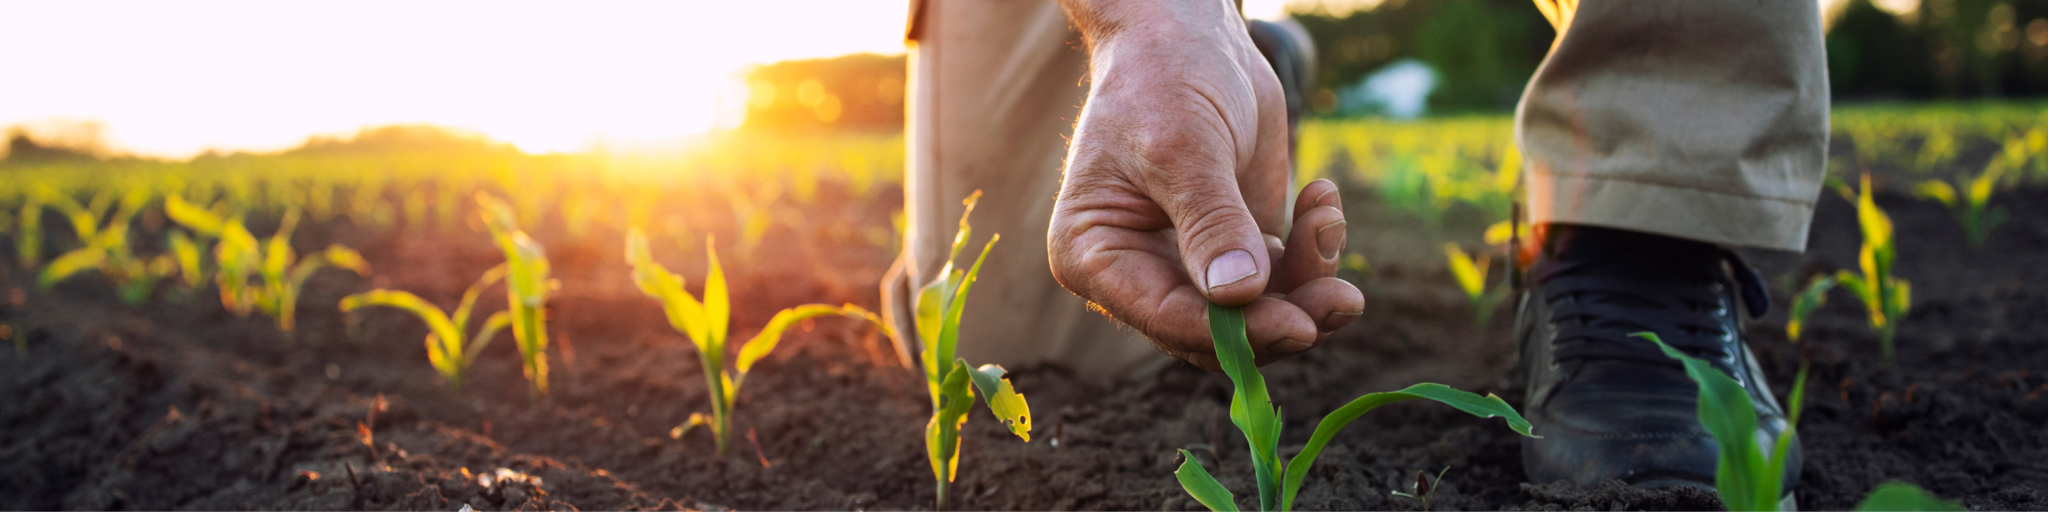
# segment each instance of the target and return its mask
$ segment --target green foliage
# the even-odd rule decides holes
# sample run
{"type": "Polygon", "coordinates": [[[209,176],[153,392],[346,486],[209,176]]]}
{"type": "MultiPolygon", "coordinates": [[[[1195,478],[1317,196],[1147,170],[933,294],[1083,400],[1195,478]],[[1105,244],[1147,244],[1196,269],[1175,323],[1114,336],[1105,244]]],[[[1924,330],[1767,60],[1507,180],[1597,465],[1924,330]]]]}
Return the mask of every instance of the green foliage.
{"type": "Polygon", "coordinates": [[[1028,442],[1031,420],[1027,401],[1002,376],[1006,371],[997,364],[971,368],[965,360],[954,357],[966,298],[973,286],[981,266],[1001,235],[993,235],[972,266],[964,272],[954,265],[971,236],[972,230],[968,220],[980,196],[979,190],[963,201],[966,206],[946,264],[941,268],[937,279],[920,290],[913,303],[917,333],[922,343],[921,360],[933,404],[933,415],[925,430],[927,453],[936,481],[937,506],[943,509],[947,500],[949,484],[957,477],[959,434],[978,388],[991,412],[1015,435],[1028,442]]]}
{"type": "Polygon", "coordinates": [[[1489,324],[1491,316],[1499,303],[1508,297],[1509,290],[1502,288],[1490,290],[1487,278],[1490,267],[1490,254],[1483,252],[1475,256],[1468,256],[1457,243],[1446,243],[1444,249],[1448,262],[1448,266],[1461,290],[1465,293],[1473,309],[1475,329],[1484,330],[1489,324]]]}
{"type": "Polygon", "coordinates": [[[1796,344],[1802,337],[1808,318],[1826,301],[1826,294],[1836,286],[1837,281],[1832,275],[1816,275],[1809,282],[1807,286],[1795,299],[1790,309],[1787,330],[1788,341],[1796,344]]]}
{"type": "MultiPolygon", "coordinates": [[[[1244,434],[1251,447],[1256,480],[1258,484],[1261,510],[1292,510],[1294,500],[1310,468],[1322,451],[1338,432],[1364,414],[1389,403],[1418,399],[1436,401],[1481,418],[1502,417],[1516,433],[1533,437],[1530,424],[1505,402],[1493,395],[1482,396],[1433,383],[1417,384],[1398,391],[1365,394],[1325,416],[1312,434],[1309,442],[1284,467],[1279,463],[1278,442],[1282,425],[1280,411],[1272,402],[1262,376],[1258,371],[1246,334],[1242,310],[1212,304],[1207,310],[1218,359],[1234,386],[1230,409],[1231,420],[1244,434]]],[[[1234,503],[1221,507],[1218,499],[1228,502],[1231,495],[1190,457],[1176,473],[1184,488],[1212,510],[1235,510],[1234,503]]]]}
{"type": "Polygon", "coordinates": [[[476,198],[481,210],[480,215],[495,242],[506,256],[507,299],[513,335],[518,345],[525,374],[530,384],[530,397],[537,401],[548,393],[548,367],[545,355],[548,341],[544,315],[547,295],[559,285],[549,278],[550,266],[543,247],[521,230],[511,207],[498,199],[479,193],[476,198]]]}
{"type": "Polygon", "coordinates": [[[881,326],[878,317],[854,305],[835,306],[812,304],[781,310],[754,336],[741,345],[732,370],[725,369],[726,340],[730,323],[730,300],[723,271],[711,239],[706,242],[709,268],[701,302],[685,289],[685,279],[653,260],[647,237],[642,228],[632,227],[628,233],[624,258],[634,269],[632,277],[637,287],[645,294],[660,301],[673,328],[689,337],[697,350],[711,397],[712,413],[708,418],[695,413],[688,424],[676,428],[676,438],[698,425],[711,426],[717,451],[722,456],[727,449],[733,429],[731,416],[738,391],[753,366],[776,348],[785,330],[798,322],[823,316],[842,315],[872,320],[881,326]]]}
{"type": "Polygon", "coordinates": [[[135,305],[146,301],[158,281],[178,269],[169,254],[147,259],[135,255],[129,241],[129,225],[138,211],[148,203],[150,196],[148,189],[130,189],[121,197],[118,211],[107,212],[105,208],[112,207],[110,196],[103,193],[95,197],[93,208],[81,206],[68,197],[54,192],[47,192],[45,196],[57,210],[65,213],[80,236],[83,246],[60,255],[44,267],[38,279],[38,287],[47,290],[62,280],[87,270],[98,270],[113,280],[117,287],[117,297],[125,303],[135,305]],[[105,224],[101,225],[101,213],[105,213],[105,224]]]}
{"type": "Polygon", "coordinates": [[[468,367],[500,330],[510,326],[512,318],[507,311],[499,311],[486,318],[474,337],[465,338],[464,330],[469,322],[476,301],[484,290],[504,277],[508,267],[502,264],[488,270],[465,292],[451,316],[440,308],[409,292],[378,289],[345,297],[339,304],[342,312],[351,312],[365,307],[378,306],[398,308],[413,313],[426,323],[430,331],[424,340],[429,360],[433,368],[449,381],[452,388],[458,392],[464,389],[468,367]]]}
{"type": "Polygon", "coordinates": [[[1967,510],[1959,503],[1952,500],[1944,500],[1911,483],[1893,481],[1881,484],[1862,500],[1856,507],[1856,511],[1926,511],[1931,512],[1959,511],[1967,510]]]}
{"type": "Polygon", "coordinates": [[[20,208],[20,212],[16,219],[18,223],[14,238],[18,266],[25,271],[37,267],[41,257],[41,246],[43,239],[41,224],[41,216],[43,209],[41,198],[38,194],[28,194],[20,208]]]}
{"type": "Polygon", "coordinates": [[[1786,430],[1780,434],[1771,452],[1766,455],[1756,439],[1758,419],[1747,390],[1731,377],[1705,361],[1684,354],[1665,344],[1653,333],[1644,332],[1633,334],[1656,344],[1667,356],[1682,362],[1688,376],[1699,385],[1698,418],[1719,447],[1715,488],[1724,505],[1731,511],[1755,511],[1778,510],[1782,497],[1786,460],[1792,443],[1796,437],[1796,427],[1802,407],[1807,371],[1805,367],[1800,370],[1791,395],[1790,417],[1786,430]]]}
{"type": "Polygon", "coordinates": [[[1910,283],[1904,279],[1894,277],[1892,273],[1896,252],[1894,244],[1892,223],[1887,215],[1875,205],[1869,175],[1863,177],[1856,203],[1859,223],[1863,238],[1859,259],[1861,273],[1844,270],[1837,272],[1836,279],[1840,285],[1867,306],[1870,326],[1879,333],[1882,358],[1888,363],[1894,359],[1894,340],[1898,323],[1904,319],[1910,307],[1910,283]]]}
{"type": "Polygon", "coordinates": [[[1967,239],[1973,248],[1982,248],[1991,232],[2008,217],[2005,208],[1990,208],[1989,200],[2007,167],[2002,160],[1995,160],[1986,171],[1973,177],[1962,175],[1957,176],[1954,184],[1937,180],[1923,181],[1914,187],[1915,195],[1940,202],[1950,209],[1963,228],[1967,239]]]}

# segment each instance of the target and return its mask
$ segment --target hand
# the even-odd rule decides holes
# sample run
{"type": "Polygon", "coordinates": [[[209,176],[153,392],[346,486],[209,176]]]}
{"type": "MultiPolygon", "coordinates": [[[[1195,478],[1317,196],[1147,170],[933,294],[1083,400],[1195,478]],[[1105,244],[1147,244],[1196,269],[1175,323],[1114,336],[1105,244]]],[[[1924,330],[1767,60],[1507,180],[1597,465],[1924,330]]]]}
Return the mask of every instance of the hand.
{"type": "Polygon", "coordinates": [[[1289,185],[1286,114],[1280,84],[1246,33],[1231,1],[1169,2],[1110,1],[1096,6],[1081,0],[1066,0],[1067,8],[1086,38],[1091,52],[1091,91],[1072,140],[1064,178],[1047,237],[1053,274],[1064,286],[1145,335],[1163,351],[1212,371],[1219,371],[1206,319],[1206,302],[1246,307],[1247,334],[1260,365],[1310,348],[1363,312],[1363,296],[1355,286],[1333,277],[1345,243],[1345,222],[1334,184],[1322,179],[1305,186],[1290,218],[1285,206],[1289,185]]]}

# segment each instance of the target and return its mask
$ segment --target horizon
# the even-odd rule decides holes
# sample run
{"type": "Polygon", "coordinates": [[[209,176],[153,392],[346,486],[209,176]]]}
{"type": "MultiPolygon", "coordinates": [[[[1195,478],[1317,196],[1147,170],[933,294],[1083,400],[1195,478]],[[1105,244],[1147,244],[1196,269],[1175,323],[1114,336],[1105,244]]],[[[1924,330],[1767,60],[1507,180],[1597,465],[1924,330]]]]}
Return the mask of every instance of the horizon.
{"type": "Polygon", "coordinates": [[[340,5],[216,0],[198,3],[94,2],[0,3],[0,47],[16,49],[10,64],[29,78],[0,82],[0,126],[21,126],[38,135],[96,122],[110,152],[180,160],[207,152],[273,152],[298,146],[315,137],[349,137],[367,127],[426,124],[479,133],[531,153],[573,152],[601,146],[679,143],[743,119],[746,86],[736,76],[752,65],[862,53],[903,54],[904,0],[829,1],[815,0],[697,4],[605,3],[575,5],[468,1],[426,4],[378,1],[340,5]]]}

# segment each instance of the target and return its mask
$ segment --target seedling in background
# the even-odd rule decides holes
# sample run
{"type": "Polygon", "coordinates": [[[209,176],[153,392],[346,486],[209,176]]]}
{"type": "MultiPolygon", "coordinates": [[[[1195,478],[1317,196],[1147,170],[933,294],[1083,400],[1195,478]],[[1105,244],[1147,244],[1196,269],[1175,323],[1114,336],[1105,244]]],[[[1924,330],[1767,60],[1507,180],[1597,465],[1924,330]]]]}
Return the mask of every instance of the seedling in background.
{"type": "Polygon", "coordinates": [[[698,412],[685,424],[672,431],[673,437],[680,437],[696,426],[709,426],[712,430],[717,452],[721,456],[726,453],[733,430],[731,416],[737,394],[751,368],[778,345],[783,333],[797,322],[822,316],[845,315],[861,318],[876,318],[858,306],[804,305],[779,311],[760,332],[743,344],[731,372],[725,369],[726,340],[730,324],[730,300],[723,271],[711,240],[706,241],[709,266],[701,302],[685,289],[685,279],[653,260],[647,237],[641,228],[633,227],[628,233],[624,257],[633,268],[633,280],[643,293],[661,301],[671,326],[691,339],[697,350],[711,397],[712,413],[708,418],[698,412]]]}
{"type": "Polygon", "coordinates": [[[484,290],[504,277],[508,267],[502,264],[488,270],[467,289],[451,316],[438,307],[409,292],[378,289],[345,297],[339,304],[342,312],[351,312],[365,307],[376,306],[399,308],[417,315],[431,330],[424,340],[430,363],[458,393],[464,389],[468,368],[499,331],[511,325],[512,318],[507,311],[499,311],[486,318],[474,337],[465,338],[464,334],[476,301],[484,290]]]}
{"type": "Polygon", "coordinates": [[[480,192],[475,198],[481,208],[480,216],[506,258],[507,297],[513,335],[519,347],[525,374],[530,384],[530,397],[537,401],[548,393],[548,367],[545,355],[548,341],[544,316],[544,308],[548,294],[560,284],[549,279],[550,266],[543,247],[519,229],[515,213],[508,204],[480,192]]]}
{"type": "Polygon", "coordinates": [[[1878,333],[1883,360],[1889,364],[1894,358],[1894,340],[1898,323],[1904,319],[1910,307],[1910,283],[1892,275],[1895,252],[1892,223],[1887,215],[1875,205],[1870,179],[1866,173],[1863,178],[1857,200],[1858,222],[1863,235],[1863,242],[1859,256],[1861,274],[1846,270],[1838,271],[1836,281],[1867,306],[1870,326],[1878,333]]]}
{"type": "Polygon", "coordinates": [[[1780,509],[1784,495],[1783,483],[1787,456],[1796,436],[1796,426],[1802,409],[1807,370],[1802,364],[1790,396],[1789,420],[1785,431],[1780,434],[1771,452],[1766,454],[1756,440],[1758,417],[1747,390],[1730,376],[1703,360],[1689,356],[1667,345],[1654,333],[1642,332],[1631,335],[1655,343],[1665,355],[1682,363],[1689,378],[1698,384],[1698,419],[1719,447],[1715,486],[1718,496],[1729,511],[1768,511],[1780,509]]]}
{"type": "MultiPolygon", "coordinates": [[[[1698,418],[1719,447],[1715,488],[1725,508],[1732,511],[1767,511],[1790,509],[1791,501],[1780,498],[1790,445],[1796,440],[1796,427],[1801,413],[1808,368],[1802,363],[1790,395],[1790,415],[1786,430],[1780,434],[1771,453],[1767,455],[1756,441],[1757,416],[1748,392],[1730,376],[1703,360],[1686,355],[1665,344],[1653,333],[1643,332],[1632,334],[1656,344],[1667,356],[1680,361],[1691,379],[1699,386],[1698,418]]],[[[1860,511],[1958,511],[1965,509],[1953,501],[1944,501],[1910,483],[1888,482],[1873,490],[1856,508],[1860,511]]]]}
{"type": "Polygon", "coordinates": [[[954,265],[961,251],[970,239],[972,231],[968,220],[981,194],[978,189],[962,202],[966,206],[946,264],[939,270],[938,278],[921,289],[914,302],[916,330],[922,344],[921,361],[932,400],[933,414],[925,429],[927,453],[936,481],[936,500],[938,508],[945,509],[949,484],[956,478],[960,440],[959,433],[974,402],[974,391],[979,390],[989,410],[1015,435],[1029,443],[1031,426],[1029,406],[1024,396],[1015,392],[1002,367],[990,364],[975,368],[955,354],[966,297],[972,288],[979,270],[1001,235],[993,235],[970,268],[963,272],[954,265]]]}
{"type": "Polygon", "coordinates": [[[1788,340],[1792,343],[1797,343],[1801,338],[1807,324],[1807,319],[1825,303],[1827,293],[1838,284],[1833,276],[1825,275],[1816,275],[1810,280],[1808,285],[1795,299],[1790,310],[1787,331],[1788,340]]]}
{"type": "Polygon", "coordinates": [[[1475,329],[1483,330],[1489,325],[1491,316],[1498,304],[1508,296],[1508,292],[1505,288],[1488,290],[1487,276],[1490,266],[1490,254],[1482,252],[1475,257],[1467,255],[1457,243],[1446,243],[1444,249],[1451,271],[1461,289],[1467,296],[1473,309],[1475,329]]]}
{"type": "Polygon", "coordinates": [[[42,198],[40,194],[31,193],[26,195],[16,220],[19,224],[14,236],[17,262],[21,270],[30,270],[39,265],[43,238],[41,226],[41,215],[43,211],[42,198]]]}
{"type": "MultiPolygon", "coordinates": [[[[360,275],[368,275],[369,265],[355,250],[336,244],[302,258],[291,248],[290,239],[301,216],[298,209],[287,209],[277,231],[268,240],[260,241],[246,227],[240,217],[222,218],[219,213],[197,207],[174,195],[166,199],[165,212],[174,222],[206,238],[219,238],[214,248],[216,281],[224,307],[242,317],[258,311],[273,317],[277,329],[288,336],[295,330],[296,304],[305,283],[317,270],[330,267],[350,270],[360,275]]],[[[196,259],[197,243],[178,235],[172,235],[171,242],[175,264],[187,270],[188,283],[195,282],[200,264],[196,259]]]]}
{"type": "Polygon", "coordinates": [[[1963,228],[1969,244],[1974,248],[1981,248],[1988,238],[1989,233],[2008,217],[2005,208],[1991,208],[1988,202],[2007,166],[1995,160],[1986,171],[1974,177],[1959,174],[1954,185],[1944,181],[1932,180],[1922,182],[1913,188],[1916,195],[1938,201],[1950,209],[1963,228]]]}
{"type": "Polygon", "coordinates": [[[128,239],[130,221],[149,200],[148,189],[132,189],[121,198],[119,209],[106,216],[106,225],[100,226],[100,220],[90,209],[79,206],[67,197],[51,194],[57,203],[66,204],[57,208],[71,218],[74,228],[82,235],[83,246],[65,253],[52,260],[39,276],[38,287],[47,290],[62,280],[86,270],[98,269],[116,283],[118,299],[127,304],[135,305],[147,300],[159,280],[177,270],[175,260],[167,254],[154,258],[141,258],[134,254],[128,239]]]}
{"type": "MultiPolygon", "coordinates": [[[[1502,417],[1516,433],[1533,437],[1530,424],[1511,407],[1495,395],[1482,396],[1433,383],[1416,384],[1400,391],[1365,394],[1329,414],[1318,425],[1307,444],[1284,467],[1280,464],[1278,443],[1282,426],[1281,414],[1270,398],[1247,339],[1242,309],[1210,304],[1207,310],[1218,361],[1235,386],[1230,406],[1230,418],[1250,442],[1261,511],[1292,510],[1295,497],[1315,460],[1338,432],[1364,414],[1388,403],[1424,398],[1442,403],[1481,418],[1502,417]]],[[[1188,450],[1180,450],[1184,461],[1175,474],[1184,489],[1204,506],[1217,511],[1238,511],[1232,494],[1205,471],[1188,450]]]]}
{"type": "Polygon", "coordinates": [[[1443,475],[1451,468],[1447,466],[1432,478],[1427,472],[1417,471],[1415,475],[1415,480],[1409,492],[1395,491],[1390,491],[1390,495],[1406,498],[1418,502],[1424,511],[1431,510],[1432,506],[1431,501],[1433,493],[1440,483],[1443,475]]]}

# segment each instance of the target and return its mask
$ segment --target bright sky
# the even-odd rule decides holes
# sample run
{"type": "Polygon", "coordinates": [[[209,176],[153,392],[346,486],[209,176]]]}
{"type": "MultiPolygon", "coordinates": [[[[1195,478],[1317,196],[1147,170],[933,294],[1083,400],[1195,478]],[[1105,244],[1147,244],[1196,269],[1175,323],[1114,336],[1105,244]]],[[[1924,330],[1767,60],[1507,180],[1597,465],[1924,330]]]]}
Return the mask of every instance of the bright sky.
{"type": "MultiPolygon", "coordinates": [[[[672,137],[705,131],[720,122],[720,92],[732,97],[732,73],[749,64],[863,52],[900,53],[908,0],[769,0],[641,2],[329,1],[66,1],[0,1],[0,67],[0,126],[62,118],[102,121],[116,149],[159,156],[188,156],[208,148],[263,150],[290,147],[312,134],[347,134],[365,125],[428,122],[477,130],[530,151],[574,151],[595,140],[672,137]]],[[[727,107],[725,123],[737,120],[727,107]]]]}

